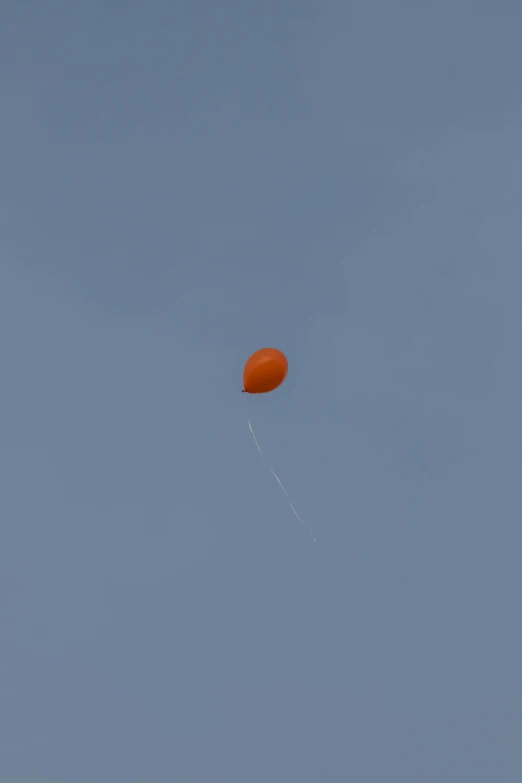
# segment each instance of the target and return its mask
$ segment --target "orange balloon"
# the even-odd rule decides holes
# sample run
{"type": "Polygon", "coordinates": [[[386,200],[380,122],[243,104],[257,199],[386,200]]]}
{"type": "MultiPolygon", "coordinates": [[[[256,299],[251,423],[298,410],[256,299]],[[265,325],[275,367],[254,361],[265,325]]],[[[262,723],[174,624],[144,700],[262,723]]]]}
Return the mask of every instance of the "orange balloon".
{"type": "Polygon", "coordinates": [[[288,371],[288,362],[286,356],[279,350],[272,348],[266,348],[256,351],[246,362],[243,375],[244,383],[244,387],[243,391],[252,394],[257,394],[271,392],[281,385],[285,379],[288,371]]]}

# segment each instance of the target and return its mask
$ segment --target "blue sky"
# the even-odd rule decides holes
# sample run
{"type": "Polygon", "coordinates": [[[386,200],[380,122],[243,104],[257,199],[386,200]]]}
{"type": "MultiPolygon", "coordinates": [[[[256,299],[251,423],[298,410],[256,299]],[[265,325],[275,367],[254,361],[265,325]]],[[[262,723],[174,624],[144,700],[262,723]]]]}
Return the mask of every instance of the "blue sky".
{"type": "Polygon", "coordinates": [[[0,14],[0,346],[2,359],[0,465],[0,783],[150,782],[409,783],[519,783],[522,777],[521,474],[522,186],[522,6],[508,2],[370,3],[321,0],[67,3],[3,2],[0,14]],[[240,395],[243,363],[251,352],[268,344],[286,351],[291,369],[281,390],[258,399],[240,395]],[[317,542],[307,537],[252,443],[246,419],[317,542]]]}

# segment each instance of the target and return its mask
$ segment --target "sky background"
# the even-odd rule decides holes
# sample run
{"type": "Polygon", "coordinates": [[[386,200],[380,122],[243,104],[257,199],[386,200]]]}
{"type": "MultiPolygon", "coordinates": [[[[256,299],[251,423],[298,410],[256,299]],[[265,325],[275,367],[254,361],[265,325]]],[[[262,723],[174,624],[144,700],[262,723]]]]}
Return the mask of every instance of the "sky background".
{"type": "Polygon", "coordinates": [[[348,783],[519,783],[522,778],[521,468],[522,458],[522,62],[520,2],[285,0],[48,2],[3,0],[0,15],[0,783],[348,783]],[[243,364],[251,352],[266,345],[285,350],[291,367],[283,388],[263,398],[241,396],[243,364]],[[304,532],[252,442],[246,418],[317,543],[304,532]]]}

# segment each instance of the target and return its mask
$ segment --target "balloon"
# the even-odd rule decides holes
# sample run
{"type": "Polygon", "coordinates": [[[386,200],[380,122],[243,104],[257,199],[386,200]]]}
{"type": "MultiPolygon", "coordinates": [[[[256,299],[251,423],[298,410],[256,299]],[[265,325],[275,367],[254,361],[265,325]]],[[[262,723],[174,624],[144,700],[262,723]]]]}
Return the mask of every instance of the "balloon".
{"type": "Polygon", "coordinates": [[[285,379],[288,371],[288,362],[286,356],[279,350],[272,348],[265,348],[259,350],[250,356],[245,365],[243,374],[244,384],[244,392],[252,394],[257,394],[271,392],[281,385],[285,379]]]}

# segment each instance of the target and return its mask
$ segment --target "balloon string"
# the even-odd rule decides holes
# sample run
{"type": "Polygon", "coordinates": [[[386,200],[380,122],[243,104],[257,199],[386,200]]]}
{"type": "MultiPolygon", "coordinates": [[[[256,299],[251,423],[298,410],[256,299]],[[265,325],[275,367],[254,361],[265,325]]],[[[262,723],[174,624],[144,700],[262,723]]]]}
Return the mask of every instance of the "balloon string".
{"type": "MultiPolygon", "coordinates": [[[[288,493],[283,485],[281,481],[272,468],[268,467],[271,473],[288,499],[290,507],[297,518],[303,527],[308,533],[314,542],[316,542],[316,539],[311,532],[307,529],[305,524],[301,518],[290,500],[288,493]]],[[[265,464],[267,464],[264,456],[257,439],[250,421],[251,420],[247,419],[249,428],[254,441],[258,451],[265,464]]]]}
{"type": "Polygon", "coordinates": [[[248,422],[249,428],[259,453],[263,460],[265,459],[258,442],[252,427],[250,420],[248,420],[248,422]]]}

